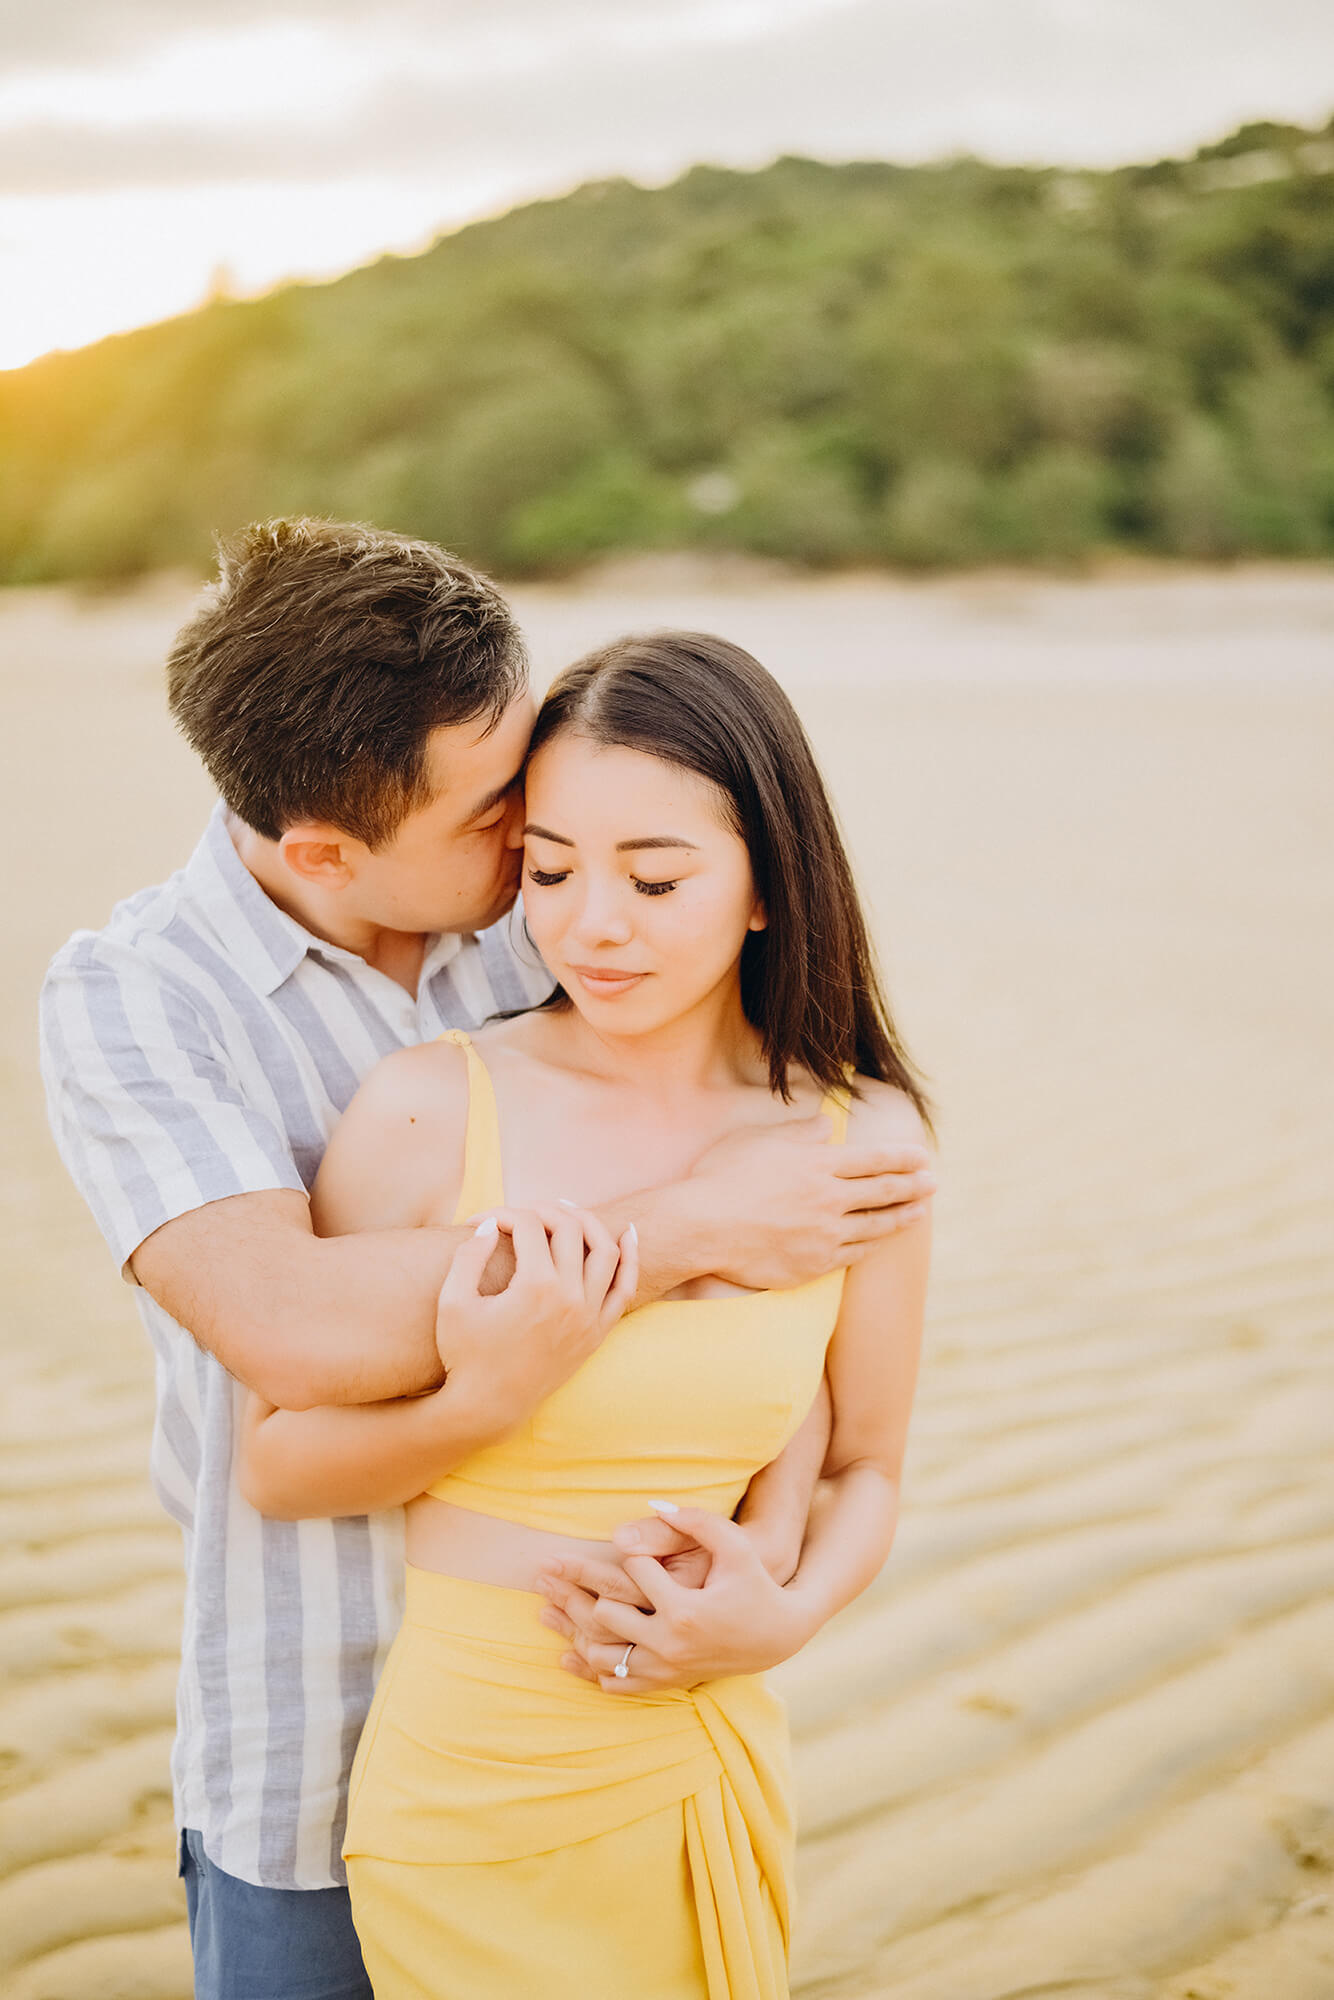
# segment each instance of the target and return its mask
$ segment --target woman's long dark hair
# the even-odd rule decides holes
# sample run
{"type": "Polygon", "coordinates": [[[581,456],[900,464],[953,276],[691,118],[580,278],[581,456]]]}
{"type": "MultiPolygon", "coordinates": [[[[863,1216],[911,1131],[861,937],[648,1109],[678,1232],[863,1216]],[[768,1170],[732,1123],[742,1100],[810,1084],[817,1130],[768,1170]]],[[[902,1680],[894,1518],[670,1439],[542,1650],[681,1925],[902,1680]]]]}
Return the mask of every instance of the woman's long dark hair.
{"type": "Polygon", "coordinates": [[[825,1090],[846,1082],[850,1068],[902,1089],[929,1123],[929,1100],[893,1026],[842,839],[807,736],[790,702],[773,677],[745,650],[709,634],[671,631],[615,641],[569,667],[552,685],[537,719],[529,755],[560,734],[573,732],[600,746],[634,749],[709,779],[726,801],[732,825],[746,846],[768,927],[748,934],[741,959],[741,997],[746,1017],[762,1039],[772,1091],[789,1101],[788,1066],[800,1063],[825,1090]]]}

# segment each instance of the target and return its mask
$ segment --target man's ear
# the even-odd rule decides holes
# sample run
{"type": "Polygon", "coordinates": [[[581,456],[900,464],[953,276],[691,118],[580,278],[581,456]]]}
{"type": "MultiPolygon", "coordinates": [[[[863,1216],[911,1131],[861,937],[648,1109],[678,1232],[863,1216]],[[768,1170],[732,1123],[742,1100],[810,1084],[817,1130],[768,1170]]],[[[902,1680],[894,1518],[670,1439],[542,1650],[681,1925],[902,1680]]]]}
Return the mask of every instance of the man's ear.
{"type": "Polygon", "coordinates": [[[355,850],[363,845],[347,833],[326,822],[303,822],[289,828],[281,835],[278,845],[283,862],[303,883],[325,890],[338,890],[347,886],[355,871],[355,850]]]}

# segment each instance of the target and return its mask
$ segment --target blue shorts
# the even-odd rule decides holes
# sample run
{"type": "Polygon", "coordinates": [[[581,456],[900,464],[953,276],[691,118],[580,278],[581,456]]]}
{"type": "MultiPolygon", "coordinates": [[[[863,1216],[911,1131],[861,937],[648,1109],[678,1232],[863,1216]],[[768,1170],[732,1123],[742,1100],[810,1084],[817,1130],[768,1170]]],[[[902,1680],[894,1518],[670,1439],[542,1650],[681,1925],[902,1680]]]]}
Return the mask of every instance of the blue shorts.
{"type": "Polygon", "coordinates": [[[258,1887],[228,1875],[206,1856],[200,1834],[187,1828],[180,1836],[179,1872],[185,1883],[195,1974],[195,2000],[374,2000],[354,1928],[347,1889],[292,1890],[258,1887]]]}

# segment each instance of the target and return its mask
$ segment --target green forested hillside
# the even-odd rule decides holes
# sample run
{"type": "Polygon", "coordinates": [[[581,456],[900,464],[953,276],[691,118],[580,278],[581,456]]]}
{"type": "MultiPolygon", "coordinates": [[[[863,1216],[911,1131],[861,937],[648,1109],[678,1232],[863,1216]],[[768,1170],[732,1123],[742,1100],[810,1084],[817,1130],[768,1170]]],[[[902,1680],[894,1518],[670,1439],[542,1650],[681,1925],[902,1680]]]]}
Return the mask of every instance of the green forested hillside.
{"type": "Polygon", "coordinates": [[[996,168],[970,160],[914,168],[787,159],[752,175],[700,167],[661,191],[605,183],[468,228],[414,258],[386,258],[331,285],[288,287],[255,302],[218,301],[188,316],[0,375],[0,580],[126,575],[158,564],[205,564],[213,530],[282,510],[340,514],[432,536],[507,574],[561,569],[606,550],[668,545],[735,548],[815,563],[1059,560],[1115,544],[1200,558],[1334,550],[1334,120],[1324,133],[1254,125],[1192,159],[1102,173],[996,168]]]}

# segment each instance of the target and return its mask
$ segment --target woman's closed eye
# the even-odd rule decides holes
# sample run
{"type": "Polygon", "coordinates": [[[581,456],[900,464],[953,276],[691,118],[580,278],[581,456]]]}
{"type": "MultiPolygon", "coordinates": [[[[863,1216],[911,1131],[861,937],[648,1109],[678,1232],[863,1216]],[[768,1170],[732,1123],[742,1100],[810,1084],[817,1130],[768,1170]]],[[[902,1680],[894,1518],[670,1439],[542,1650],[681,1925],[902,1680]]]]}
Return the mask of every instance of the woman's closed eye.
{"type": "MultiPolygon", "coordinates": [[[[630,877],[636,892],[650,896],[666,894],[678,887],[678,880],[649,881],[635,876],[630,877]]],[[[528,880],[539,887],[555,886],[568,879],[570,871],[544,871],[530,865],[528,872],[528,880]]]]}

